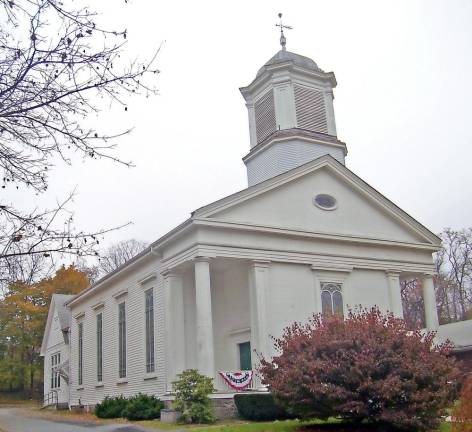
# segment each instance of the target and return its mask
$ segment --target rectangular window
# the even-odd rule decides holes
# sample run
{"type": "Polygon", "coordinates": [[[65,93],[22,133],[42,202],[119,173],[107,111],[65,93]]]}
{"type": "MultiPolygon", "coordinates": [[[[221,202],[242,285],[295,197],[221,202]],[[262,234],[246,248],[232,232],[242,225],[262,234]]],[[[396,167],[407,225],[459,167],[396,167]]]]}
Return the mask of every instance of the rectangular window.
{"type": "Polygon", "coordinates": [[[59,388],[60,386],[60,376],[59,372],[60,358],[60,353],[57,353],[51,356],[51,389],[59,388]]]}
{"type": "Polygon", "coordinates": [[[145,328],[146,350],[146,372],[150,373],[155,371],[154,348],[154,309],[153,292],[152,288],[145,291],[145,328]]]}
{"type": "Polygon", "coordinates": [[[78,326],[78,384],[79,386],[83,384],[83,323],[79,323],[78,326]]]}
{"type": "Polygon", "coordinates": [[[239,352],[240,366],[240,370],[251,370],[252,368],[251,353],[251,349],[250,342],[246,342],[238,344],[239,352]]]}
{"type": "Polygon", "coordinates": [[[119,314],[118,318],[119,328],[119,377],[122,378],[126,377],[126,318],[125,303],[123,302],[118,305],[119,314]]]}
{"type": "Polygon", "coordinates": [[[98,313],[96,317],[96,326],[97,348],[97,381],[102,383],[103,377],[103,332],[102,313],[98,313]]]}

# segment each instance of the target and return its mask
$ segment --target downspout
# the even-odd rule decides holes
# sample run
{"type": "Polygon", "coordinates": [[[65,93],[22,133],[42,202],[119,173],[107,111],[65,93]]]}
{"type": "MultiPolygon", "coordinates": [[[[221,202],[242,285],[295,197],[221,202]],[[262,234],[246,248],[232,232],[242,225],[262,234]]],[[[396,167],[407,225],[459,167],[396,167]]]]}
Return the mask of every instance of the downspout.
{"type": "Polygon", "coordinates": [[[68,332],[68,341],[69,361],[69,370],[68,391],[68,407],[71,412],[71,393],[72,375],[71,371],[72,369],[71,348],[71,327],[69,327],[68,332]]]}

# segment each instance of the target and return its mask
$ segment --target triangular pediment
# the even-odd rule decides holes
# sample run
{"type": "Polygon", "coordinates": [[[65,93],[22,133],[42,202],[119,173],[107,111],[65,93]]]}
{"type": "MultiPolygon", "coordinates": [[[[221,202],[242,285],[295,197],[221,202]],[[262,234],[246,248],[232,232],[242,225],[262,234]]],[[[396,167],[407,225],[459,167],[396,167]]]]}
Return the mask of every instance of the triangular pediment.
{"type": "Polygon", "coordinates": [[[439,244],[439,239],[422,225],[330,156],[324,156],[316,160],[260,184],[247,189],[196,211],[193,217],[204,218],[233,223],[262,226],[314,233],[321,233],[362,238],[385,240],[397,242],[439,244]],[[313,198],[318,194],[329,194],[337,200],[337,207],[333,210],[322,210],[313,203],[313,198]]]}

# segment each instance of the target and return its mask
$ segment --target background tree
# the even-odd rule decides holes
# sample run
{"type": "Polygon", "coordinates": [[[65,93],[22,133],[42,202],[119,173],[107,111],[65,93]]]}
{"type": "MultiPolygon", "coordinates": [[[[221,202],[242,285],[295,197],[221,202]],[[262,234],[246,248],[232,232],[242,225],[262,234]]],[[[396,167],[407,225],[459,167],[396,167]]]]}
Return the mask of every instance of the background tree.
{"type": "Polygon", "coordinates": [[[42,361],[39,355],[47,315],[52,296],[56,293],[65,294],[75,294],[90,285],[86,274],[71,266],[67,268],[63,266],[57,271],[53,277],[47,277],[37,282],[18,281],[10,284],[4,298],[0,300],[0,389],[12,391],[16,390],[21,391],[26,389],[29,396],[33,396],[35,390],[41,391],[43,370],[42,361]]]}
{"type": "Polygon", "coordinates": [[[100,271],[100,275],[104,275],[112,272],[145,249],[149,245],[145,242],[134,239],[129,239],[112,244],[111,246],[101,252],[98,266],[100,271]]]}
{"type": "Polygon", "coordinates": [[[458,321],[472,318],[472,228],[458,230],[454,230],[447,228],[440,234],[443,247],[436,255],[436,267],[438,274],[435,280],[436,295],[438,307],[438,313],[442,323],[458,321]]]}
{"type": "MultiPolygon", "coordinates": [[[[447,228],[440,235],[442,242],[442,247],[434,256],[436,271],[434,281],[437,309],[440,324],[444,324],[463,320],[472,319],[472,228],[457,230],[447,228]]],[[[412,278],[401,280],[401,289],[404,313],[404,317],[410,327],[415,329],[424,327],[425,323],[421,279],[412,278]]]]}
{"type": "Polygon", "coordinates": [[[410,329],[420,329],[426,327],[424,303],[421,280],[416,278],[411,279],[403,279],[400,281],[402,302],[403,308],[404,318],[407,324],[410,329]]]}
{"type": "MultiPolygon", "coordinates": [[[[113,102],[126,110],[126,98],[141,92],[147,96],[156,92],[149,78],[158,71],[153,67],[155,56],[147,61],[126,61],[127,30],[106,29],[99,26],[97,13],[87,8],[78,7],[77,2],[52,0],[0,0],[2,25],[0,31],[0,168],[3,172],[2,188],[13,191],[23,186],[31,191],[33,197],[48,190],[48,173],[57,158],[70,165],[74,154],[90,159],[106,158],[130,167],[130,162],[121,160],[113,154],[113,138],[126,134],[129,130],[109,132],[94,128],[86,118],[97,113],[106,101],[113,102]]],[[[72,194],[53,208],[29,210],[7,201],[3,196],[0,201],[0,273],[5,274],[9,267],[2,262],[7,258],[35,254],[50,256],[54,254],[97,255],[98,235],[107,231],[85,232],[75,229],[72,214],[69,208],[72,194]]]]}
{"type": "Polygon", "coordinates": [[[450,344],[434,345],[434,333],[410,332],[404,321],[391,315],[382,315],[378,309],[351,311],[346,320],[335,316],[323,319],[315,314],[306,325],[296,323],[286,329],[280,339],[275,340],[275,348],[278,353],[272,360],[262,359],[260,370],[263,380],[278,401],[290,412],[302,418],[317,418],[340,417],[358,422],[363,420],[395,426],[405,430],[430,430],[438,426],[439,418],[454,401],[460,374],[453,359],[448,356],[451,348],[450,344]]]}

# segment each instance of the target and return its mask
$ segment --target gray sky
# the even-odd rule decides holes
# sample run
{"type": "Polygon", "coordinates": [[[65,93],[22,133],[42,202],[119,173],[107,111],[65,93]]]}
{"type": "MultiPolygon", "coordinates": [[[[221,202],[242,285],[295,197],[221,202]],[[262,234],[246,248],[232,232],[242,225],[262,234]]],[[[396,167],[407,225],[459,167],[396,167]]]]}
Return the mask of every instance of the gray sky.
{"type": "Polygon", "coordinates": [[[128,28],[129,51],[145,57],[163,42],[157,63],[162,73],[158,77],[159,96],[147,99],[139,97],[130,102],[127,113],[120,106],[103,113],[99,120],[104,129],[135,126],[133,133],[121,141],[117,153],[121,158],[133,160],[137,167],[130,169],[105,161],[78,163],[71,169],[58,164],[51,177],[51,185],[47,200],[63,197],[76,186],[78,194],[74,204],[77,225],[86,231],[133,221],[133,226],[107,237],[106,243],[132,237],[151,242],[188,217],[192,210],[247,186],[245,168],[241,159],[249,150],[247,111],[238,89],[251,81],[260,67],[278,50],[277,13],[282,10],[285,21],[295,29],[286,33],[288,50],[311,57],[325,70],[335,72],[338,83],[335,93],[335,109],[338,137],[349,146],[346,166],[436,233],[446,226],[457,228],[471,226],[472,209],[470,171],[472,155],[472,54],[472,0],[326,1],[153,1],[133,0],[129,3],[102,0],[94,3],[103,7],[104,20],[112,26],[128,28]]]}

